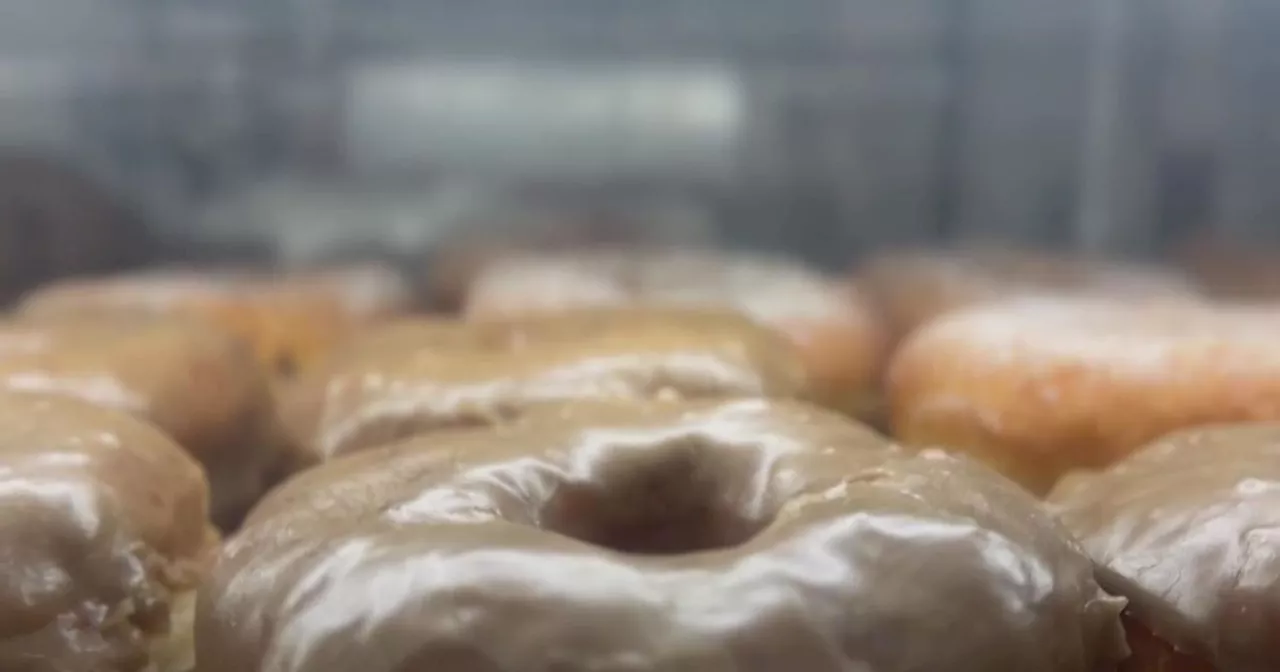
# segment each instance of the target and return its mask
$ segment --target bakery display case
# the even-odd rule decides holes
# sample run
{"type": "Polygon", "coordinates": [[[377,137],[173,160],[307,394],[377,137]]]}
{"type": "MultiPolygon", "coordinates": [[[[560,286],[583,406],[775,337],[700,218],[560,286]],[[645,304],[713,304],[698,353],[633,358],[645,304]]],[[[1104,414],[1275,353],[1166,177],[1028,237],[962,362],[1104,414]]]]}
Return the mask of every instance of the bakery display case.
{"type": "Polygon", "coordinates": [[[1268,2],[987,0],[7,0],[0,14],[0,648],[0,672],[1241,672],[1280,669],[1273,625],[1280,619],[1280,344],[1280,203],[1270,182],[1280,159],[1276,73],[1280,11],[1268,2]]]}

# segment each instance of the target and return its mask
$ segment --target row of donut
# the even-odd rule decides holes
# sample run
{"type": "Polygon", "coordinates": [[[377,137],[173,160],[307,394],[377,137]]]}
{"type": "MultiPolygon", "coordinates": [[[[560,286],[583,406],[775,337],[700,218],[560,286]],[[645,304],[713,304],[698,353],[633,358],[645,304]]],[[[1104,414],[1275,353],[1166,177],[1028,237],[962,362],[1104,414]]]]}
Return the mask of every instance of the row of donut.
{"type": "Polygon", "coordinates": [[[471,318],[541,314],[572,308],[649,305],[732,306],[785,334],[798,349],[814,399],[874,423],[908,444],[944,446],[976,456],[1037,494],[1044,495],[1067,473],[1103,468],[1140,446],[1171,431],[1204,424],[1280,420],[1280,358],[1271,338],[1280,321],[1280,272],[1256,273],[1248,256],[1237,253],[1228,268],[1213,250],[1201,252],[1185,270],[977,246],[963,251],[895,253],[872,259],[851,278],[827,285],[811,276],[756,259],[713,262],[700,255],[613,253],[515,256],[489,265],[468,286],[465,308],[471,318]],[[1270,282],[1271,301],[1241,302],[1240,296],[1261,297],[1270,282]]]}
{"type": "Polygon", "coordinates": [[[887,352],[890,423],[903,442],[967,450],[1039,493],[1076,466],[1101,467],[1178,426],[1266,418],[1266,309],[1224,308],[1168,274],[1007,252],[895,258],[869,267],[861,283],[830,281],[783,261],[707,254],[633,251],[506,257],[486,264],[467,284],[466,317],[392,317],[413,303],[402,279],[376,268],[288,276],[168,273],[61,283],[36,291],[0,327],[0,456],[7,592],[0,595],[0,670],[242,670],[779,669],[784,663],[817,669],[1107,670],[1126,655],[1120,597],[1129,599],[1129,647],[1159,665],[1214,660],[1224,671],[1269,661],[1268,611],[1265,550],[1267,428],[1216,430],[1154,447],[1100,476],[1070,477],[1051,499],[1100,565],[1097,586],[1091,561],[1027,493],[968,461],[899,447],[837,414],[874,414],[887,352]],[[903,287],[924,277],[926,261],[939,270],[934,285],[903,287]],[[249,522],[224,545],[216,528],[231,532],[252,506],[249,522]],[[1195,474],[1207,464],[1222,476],[1216,486],[1195,474]],[[915,315],[911,330],[880,315],[915,315]],[[1172,552],[1191,539],[1199,554],[1172,552]],[[1211,380],[1209,401],[1192,399],[1211,380]]]}

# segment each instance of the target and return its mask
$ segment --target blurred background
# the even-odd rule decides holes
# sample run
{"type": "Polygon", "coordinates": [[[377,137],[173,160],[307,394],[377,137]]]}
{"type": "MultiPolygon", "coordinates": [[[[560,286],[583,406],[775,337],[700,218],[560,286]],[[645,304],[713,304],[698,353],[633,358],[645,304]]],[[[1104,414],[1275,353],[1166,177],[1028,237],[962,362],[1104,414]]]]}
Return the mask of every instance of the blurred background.
{"type": "MultiPolygon", "coordinates": [[[[981,237],[1144,256],[1197,236],[1253,241],[1279,237],[1280,192],[1271,183],[1280,163],[1280,3],[1268,0],[501,0],[0,0],[0,217],[3,255],[24,258],[52,235],[100,251],[120,247],[105,266],[128,265],[138,258],[309,260],[337,254],[400,254],[426,249],[460,231],[527,230],[573,222],[592,236],[686,242],[706,240],[791,252],[832,268],[877,247],[981,237]],[[58,221],[123,221],[106,240],[58,221]]],[[[43,264],[70,273],[96,269],[69,261],[43,264]]]]}

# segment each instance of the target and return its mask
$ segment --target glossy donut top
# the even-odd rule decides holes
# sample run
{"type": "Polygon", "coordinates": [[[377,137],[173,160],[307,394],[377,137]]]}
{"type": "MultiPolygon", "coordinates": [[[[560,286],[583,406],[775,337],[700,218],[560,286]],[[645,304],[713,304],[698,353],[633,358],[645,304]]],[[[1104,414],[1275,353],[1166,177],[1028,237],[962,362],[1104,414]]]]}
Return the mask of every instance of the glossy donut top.
{"type": "Polygon", "coordinates": [[[268,497],[223,552],[214,577],[202,590],[196,638],[201,669],[269,669],[276,672],[401,671],[428,665],[438,672],[539,670],[765,672],[779,669],[978,672],[1028,670],[1093,672],[1110,668],[1125,653],[1118,615],[1123,602],[1103,595],[1094,581],[1092,563],[1022,491],[971,463],[937,453],[908,454],[850,421],[798,402],[741,400],[562,407],[537,411],[496,430],[441,433],[337,460],[301,475],[268,497]]]}
{"type": "Polygon", "coordinates": [[[333,285],[341,280],[317,278],[281,278],[244,270],[161,270],[99,278],[73,279],[51,284],[34,291],[23,300],[16,311],[25,318],[47,320],[90,315],[148,315],[189,317],[225,330],[248,342],[269,371],[288,377],[311,364],[348,336],[358,321],[350,314],[352,299],[333,285]]]}
{"type": "Polygon", "coordinates": [[[1280,619],[1280,509],[1280,424],[1212,427],[1185,431],[1157,441],[1102,473],[1068,478],[1053,493],[1051,503],[1096,561],[1106,569],[1099,578],[1106,588],[1129,599],[1131,612],[1151,631],[1186,652],[1209,659],[1223,672],[1275,670],[1280,666],[1280,642],[1275,631],[1280,619]]]}
{"type": "Polygon", "coordinates": [[[861,291],[853,284],[836,282],[795,262],[766,256],[715,254],[710,252],[617,250],[573,253],[513,256],[492,262],[472,285],[465,310],[469,316],[514,315],[585,307],[654,306],[735,310],[786,335],[797,345],[809,374],[824,401],[839,403],[874,386],[880,373],[885,337],[879,317],[861,291]]]}
{"type": "Polygon", "coordinates": [[[766,396],[795,396],[805,392],[805,376],[790,345],[770,332],[733,313],[677,310],[589,310],[526,318],[473,323],[423,319],[389,323],[368,332],[337,354],[326,366],[299,380],[286,399],[289,424],[304,443],[325,458],[395,440],[419,432],[450,427],[499,424],[538,404],[589,399],[622,399],[766,396]]]}
{"type": "Polygon", "coordinates": [[[206,568],[216,541],[208,522],[208,489],[200,467],[169,439],[140,420],[81,401],[47,395],[0,392],[0,554],[4,569],[0,582],[0,670],[141,670],[147,661],[149,638],[164,635],[173,593],[191,589],[206,568]]]}
{"type": "Polygon", "coordinates": [[[288,445],[275,411],[266,375],[241,342],[226,334],[188,322],[162,319],[113,319],[85,318],[53,321],[0,321],[0,388],[56,394],[81,399],[101,406],[130,413],[159,427],[206,467],[213,486],[215,516],[222,524],[231,524],[266,489],[265,481],[288,445]]]}

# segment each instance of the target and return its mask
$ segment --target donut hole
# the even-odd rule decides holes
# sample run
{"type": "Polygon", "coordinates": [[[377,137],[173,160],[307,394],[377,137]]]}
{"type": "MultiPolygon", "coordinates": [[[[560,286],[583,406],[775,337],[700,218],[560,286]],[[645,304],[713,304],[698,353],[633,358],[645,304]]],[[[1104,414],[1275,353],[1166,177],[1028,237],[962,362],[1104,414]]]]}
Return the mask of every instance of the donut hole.
{"type": "Polygon", "coordinates": [[[672,450],[660,450],[657,459],[617,460],[590,480],[572,481],[560,486],[541,512],[541,528],[616,552],[643,555],[673,555],[732,548],[748,542],[771,523],[777,510],[761,510],[757,503],[770,499],[755,491],[760,487],[746,464],[732,465],[706,458],[696,444],[672,450]]]}

